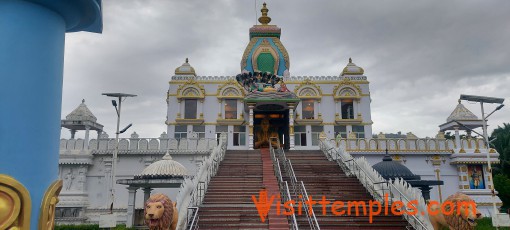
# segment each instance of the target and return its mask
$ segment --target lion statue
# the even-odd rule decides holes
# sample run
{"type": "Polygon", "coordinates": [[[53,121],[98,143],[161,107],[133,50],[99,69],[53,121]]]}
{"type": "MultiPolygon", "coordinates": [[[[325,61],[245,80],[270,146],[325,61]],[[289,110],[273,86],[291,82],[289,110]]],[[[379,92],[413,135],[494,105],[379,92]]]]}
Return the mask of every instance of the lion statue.
{"type": "Polygon", "coordinates": [[[153,195],[146,201],[144,211],[145,224],[149,227],[150,230],[175,230],[177,226],[178,218],[178,212],[176,207],[176,203],[171,201],[166,195],[158,193],[153,195]]]}
{"type": "Polygon", "coordinates": [[[442,211],[441,205],[438,203],[430,205],[429,210],[430,210],[429,215],[430,220],[435,230],[439,230],[445,227],[451,230],[474,230],[476,225],[476,220],[481,218],[481,213],[478,212],[476,208],[476,204],[472,198],[462,193],[458,192],[454,194],[449,196],[443,203],[444,206],[442,211]],[[448,202],[451,202],[451,205],[444,205],[448,202]],[[430,213],[438,213],[435,215],[430,213]]]}

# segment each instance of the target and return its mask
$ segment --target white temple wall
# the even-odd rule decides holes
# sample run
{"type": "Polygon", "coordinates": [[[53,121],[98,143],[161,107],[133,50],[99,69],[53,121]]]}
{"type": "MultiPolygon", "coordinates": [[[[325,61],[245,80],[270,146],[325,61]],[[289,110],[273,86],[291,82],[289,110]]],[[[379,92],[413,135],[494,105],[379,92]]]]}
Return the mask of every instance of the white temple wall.
{"type": "MultiPolygon", "coordinates": [[[[434,171],[435,169],[430,160],[427,164],[426,159],[428,157],[438,153],[423,154],[415,153],[410,154],[400,155],[405,161],[405,163],[401,162],[404,165],[415,174],[421,176],[421,180],[437,180],[436,175],[434,171]]],[[[440,180],[444,181],[444,185],[441,186],[441,192],[443,201],[450,195],[451,195],[458,191],[459,181],[457,166],[453,165],[450,165],[450,160],[448,155],[444,155],[446,161],[440,165],[440,180]]],[[[384,156],[384,152],[375,153],[371,152],[370,153],[356,152],[351,152],[352,155],[356,157],[364,156],[371,165],[381,162],[384,156]]],[[[439,201],[439,191],[438,186],[434,186],[430,192],[431,200],[439,201]]]]}

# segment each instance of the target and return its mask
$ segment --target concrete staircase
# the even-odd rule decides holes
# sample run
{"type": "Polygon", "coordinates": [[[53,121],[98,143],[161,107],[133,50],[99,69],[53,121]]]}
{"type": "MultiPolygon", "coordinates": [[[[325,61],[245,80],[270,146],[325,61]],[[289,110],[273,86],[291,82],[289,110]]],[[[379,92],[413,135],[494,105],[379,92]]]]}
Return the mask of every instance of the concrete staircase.
{"type": "MultiPolygon", "coordinates": [[[[303,181],[309,196],[315,201],[320,201],[324,195],[329,202],[340,201],[346,202],[344,208],[340,209],[347,211],[347,201],[365,201],[367,205],[372,198],[371,196],[355,177],[347,177],[340,167],[334,162],[329,161],[320,150],[316,151],[286,151],[286,157],[291,160],[296,177],[298,181],[303,181]]],[[[380,216],[373,216],[373,222],[369,224],[369,219],[368,215],[363,215],[363,211],[360,206],[359,211],[360,215],[356,217],[355,208],[351,208],[351,215],[334,215],[331,210],[331,204],[326,205],[326,215],[323,215],[323,206],[317,202],[313,207],[320,229],[405,229],[408,224],[401,216],[395,216],[390,214],[387,216],[384,215],[384,206],[380,216]]],[[[303,215],[296,215],[300,229],[308,229],[309,225],[307,220],[305,211],[303,209],[303,215]]]]}
{"type": "MultiPolygon", "coordinates": [[[[269,167],[263,161],[259,150],[250,151],[238,150],[236,151],[228,150],[223,161],[221,163],[217,174],[212,178],[202,204],[198,212],[199,220],[199,229],[289,229],[285,218],[283,227],[280,220],[270,218],[263,223],[252,200],[252,194],[258,198],[260,190],[265,187],[264,182],[270,191],[268,193],[274,192],[275,188],[271,181],[270,176],[276,181],[272,172],[269,172],[269,167]]],[[[270,165],[272,160],[268,157],[269,163],[270,165]]],[[[276,190],[279,188],[276,182],[276,190]]]]}

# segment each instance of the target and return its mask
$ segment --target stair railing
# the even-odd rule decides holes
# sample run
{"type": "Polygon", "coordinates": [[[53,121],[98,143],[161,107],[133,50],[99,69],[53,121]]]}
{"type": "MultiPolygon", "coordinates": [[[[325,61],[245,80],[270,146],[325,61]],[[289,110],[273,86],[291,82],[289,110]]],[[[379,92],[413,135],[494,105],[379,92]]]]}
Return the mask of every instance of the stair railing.
{"type": "Polygon", "coordinates": [[[305,209],[307,216],[306,215],[310,228],[311,229],[316,230],[320,230],[320,228],[316,217],[313,208],[307,204],[310,204],[309,197],[307,193],[305,185],[302,181],[298,181],[295,175],[292,164],[290,160],[286,158],[285,152],[281,146],[278,138],[276,138],[277,144],[280,148],[278,148],[278,154],[282,159],[283,165],[288,177],[289,178],[293,193],[296,198],[300,199],[305,209]]]}
{"type": "Polygon", "coordinates": [[[198,213],[199,207],[188,207],[188,211],[187,215],[188,219],[187,220],[188,228],[186,229],[191,230],[197,230],[198,228],[198,222],[199,218],[198,213]]]}
{"type": "Polygon", "coordinates": [[[213,176],[217,173],[220,163],[224,158],[227,146],[227,138],[226,133],[222,133],[220,136],[219,144],[212,150],[210,155],[203,161],[198,170],[198,173],[194,176],[186,176],[180,188],[176,199],[177,205],[177,209],[179,212],[179,216],[177,229],[194,229],[198,228],[198,216],[193,217],[198,214],[198,209],[194,212],[188,212],[189,208],[199,207],[202,203],[210,181],[213,176]],[[192,225],[187,225],[189,224],[187,220],[193,220],[193,219],[197,220],[192,222],[192,225]]]}
{"type": "Polygon", "coordinates": [[[433,228],[428,216],[428,209],[424,199],[420,191],[415,188],[413,188],[404,180],[400,178],[393,181],[391,180],[385,180],[368,162],[364,157],[355,158],[342,147],[336,148],[329,141],[321,140],[320,147],[323,152],[329,160],[335,160],[348,176],[356,176],[361,183],[374,198],[383,204],[384,204],[387,195],[389,205],[398,200],[404,204],[403,217],[415,230],[431,230],[433,228]],[[412,215],[407,213],[415,210],[413,209],[409,209],[408,204],[412,201],[419,203],[414,206],[417,210],[417,214],[412,215]]]}
{"type": "MultiPolygon", "coordinates": [[[[276,156],[274,148],[272,147],[271,140],[269,141],[271,158],[272,159],[275,175],[278,181],[279,189],[280,190],[282,194],[281,195],[284,204],[291,201],[292,199],[290,195],[290,193],[287,181],[283,180],[283,179],[280,166],[280,162],[278,158],[276,156]]],[[[295,214],[295,210],[292,204],[293,203],[288,203],[293,211],[292,211],[291,215],[287,215],[288,222],[290,223],[290,229],[293,230],[299,230],[296,217],[295,214]]],[[[279,147],[279,141],[276,137],[278,144],[279,147]]]]}

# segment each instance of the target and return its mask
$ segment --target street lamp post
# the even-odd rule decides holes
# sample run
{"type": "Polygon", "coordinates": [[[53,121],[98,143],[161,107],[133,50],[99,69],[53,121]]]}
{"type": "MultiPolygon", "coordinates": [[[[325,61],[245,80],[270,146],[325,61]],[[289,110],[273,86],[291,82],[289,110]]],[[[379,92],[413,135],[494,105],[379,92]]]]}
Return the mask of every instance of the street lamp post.
{"type": "Polygon", "coordinates": [[[117,102],[116,100],[112,100],[112,105],[115,107],[117,115],[116,137],[115,142],[116,142],[116,146],[113,154],[112,161],[111,181],[110,190],[110,214],[113,214],[113,207],[115,196],[115,189],[114,189],[116,174],[116,169],[117,161],[119,146],[119,135],[120,133],[124,133],[132,124],[130,124],[123,129],[124,130],[119,131],[120,125],[121,110],[122,98],[132,97],[136,97],[137,95],[121,93],[105,93],[101,94],[110,97],[114,97],[118,99],[118,109],[117,106],[117,102]]]}
{"type": "Polygon", "coordinates": [[[494,222],[497,218],[498,213],[495,201],[495,190],[493,180],[494,182],[494,178],[492,174],[492,170],[490,158],[490,144],[487,129],[487,118],[495,112],[500,109],[504,106],[503,101],[504,103],[504,98],[498,98],[481,96],[467,95],[460,95],[460,100],[464,100],[468,101],[479,102],[481,107],[482,119],[482,123],[484,143],[486,144],[487,150],[487,170],[489,175],[491,179],[489,182],[489,186],[491,187],[492,198],[493,208],[493,215],[492,219],[493,221],[493,225],[496,225],[496,229],[499,224],[494,222]],[[500,104],[496,109],[486,116],[485,115],[483,103],[495,103],[500,104]]]}

